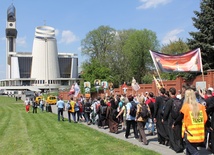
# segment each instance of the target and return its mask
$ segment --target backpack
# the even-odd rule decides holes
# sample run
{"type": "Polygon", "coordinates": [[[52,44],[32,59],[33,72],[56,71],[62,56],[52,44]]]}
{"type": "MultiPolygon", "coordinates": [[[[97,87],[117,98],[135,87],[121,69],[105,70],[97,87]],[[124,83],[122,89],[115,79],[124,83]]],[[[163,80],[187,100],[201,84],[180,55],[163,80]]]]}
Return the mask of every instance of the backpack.
{"type": "Polygon", "coordinates": [[[171,115],[173,119],[177,119],[178,115],[179,117],[180,110],[182,106],[182,103],[180,99],[176,98],[174,98],[173,101],[172,106],[171,115]]]}
{"type": "Polygon", "coordinates": [[[107,110],[107,106],[100,106],[100,114],[106,114],[107,110]]]}
{"type": "Polygon", "coordinates": [[[167,100],[163,98],[163,103],[161,111],[161,116],[163,116],[165,111],[166,106],[166,102],[167,100]]]}
{"type": "Polygon", "coordinates": [[[86,103],[85,106],[85,107],[84,111],[90,113],[91,111],[91,107],[90,103],[86,103]]]}
{"type": "Polygon", "coordinates": [[[141,118],[146,119],[150,117],[150,113],[148,109],[148,107],[145,103],[141,108],[140,117],[143,117],[141,118]]]}
{"type": "Polygon", "coordinates": [[[91,112],[91,107],[87,106],[86,108],[85,106],[85,112],[91,112]]]}
{"type": "Polygon", "coordinates": [[[69,101],[66,106],[67,111],[68,110],[71,110],[71,105],[69,101]]]}
{"type": "Polygon", "coordinates": [[[80,107],[79,108],[79,103],[77,101],[74,108],[76,110],[74,111],[79,111],[80,107]]]}
{"type": "Polygon", "coordinates": [[[96,112],[97,112],[100,106],[100,103],[99,102],[95,102],[95,104],[96,112]]]}
{"type": "Polygon", "coordinates": [[[137,108],[137,104],[133,101],[131,102],[130,115],[134,117],[136,116],[137,108]]]}

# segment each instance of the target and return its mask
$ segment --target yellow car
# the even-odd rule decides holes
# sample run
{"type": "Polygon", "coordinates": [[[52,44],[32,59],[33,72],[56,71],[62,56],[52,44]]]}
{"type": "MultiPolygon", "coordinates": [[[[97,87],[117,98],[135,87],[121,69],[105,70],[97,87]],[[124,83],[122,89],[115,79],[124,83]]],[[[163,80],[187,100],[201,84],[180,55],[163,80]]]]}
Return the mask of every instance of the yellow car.
{"type": "Polygon", "coordinates": [[[35,101],[37,105],[41,104],[38,102],[43,99],[43,96],[39,96],[37,97],[36,97],[35,101]]]}
{"type": "Polygon", "coordinates": [[[50,105],[54,104],[54,106],[57,102],[57,98],[54,96],[48,96],[46,102],[46,104],[50,104],[50,105]]]}

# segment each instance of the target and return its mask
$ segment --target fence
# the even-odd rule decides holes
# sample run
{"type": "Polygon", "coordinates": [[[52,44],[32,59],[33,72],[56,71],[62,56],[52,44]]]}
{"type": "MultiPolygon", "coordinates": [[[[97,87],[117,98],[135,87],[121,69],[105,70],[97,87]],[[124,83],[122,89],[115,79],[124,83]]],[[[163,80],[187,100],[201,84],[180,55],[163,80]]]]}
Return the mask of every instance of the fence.
{"type": "MultiPolygon", "coordinates": [[[[170,87],[174,87],[177,90],[181,90],[183,84],[187,83],[191,85],[196,85],[196,82],[202,81],[206,82],[206,88],[214,86],[214,69],[210,69],[212,70],[208,70],[206,75],[202,76],[202,75],[197,76],[194,80],[190,81],[186,81],[181,77],[177,77],[176,80],[163,80],[164,89],[165,87],[168,91],[170,87]]],[[[134,91],[131,86],[128,86],[128,90],[127,88],[126,93],[127,95],[131,94],[134,95],[141,94],[147,92],[152,92],[156,95],[158,95],[158,90],[154,81],[150,84],[139,84],[140,88],[137,92],[134,91]]],[[[108,90],[107,90],[105,95],[103,92],[96,93],[92,93],[91,96],[93,98],[99,96],[103,96],[110,95],[110,91],[108,90]]],[[[62,91],[58,93],[61,96],[66,100],[68,100],[69,99],[68,92],[64,92],[62,91]]],[[[122,87],[120,86],[119,88],[115,88],[114,90],[114,94],[124,94],[122,87]]]]}

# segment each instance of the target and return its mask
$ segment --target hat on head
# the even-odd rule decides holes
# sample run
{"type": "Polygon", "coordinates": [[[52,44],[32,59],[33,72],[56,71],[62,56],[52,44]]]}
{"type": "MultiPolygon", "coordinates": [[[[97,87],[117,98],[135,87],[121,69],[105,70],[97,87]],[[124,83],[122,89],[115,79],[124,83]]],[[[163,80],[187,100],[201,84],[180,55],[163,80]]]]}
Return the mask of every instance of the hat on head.
{"type": "Polygon", "coordinates": [[[213,92],[213,88],[211,87],[210,87],[207,89],[213,92]]]}

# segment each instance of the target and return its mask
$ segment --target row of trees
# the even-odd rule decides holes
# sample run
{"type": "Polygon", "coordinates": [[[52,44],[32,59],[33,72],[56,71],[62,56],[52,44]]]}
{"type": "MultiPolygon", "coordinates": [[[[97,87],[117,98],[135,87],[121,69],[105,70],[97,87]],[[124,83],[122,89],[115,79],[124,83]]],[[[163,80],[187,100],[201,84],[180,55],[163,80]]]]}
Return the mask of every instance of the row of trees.
{"type": "MultiPolygon", "coordinates": [[[[149,50],[160,51],[163,53],[172,54],[177,54],[181,53],[186,52],[192,49],[201,48],[202,55],[202,59],[204,66],[205,70],[209,69],[214,68],[214,63],[213,59],[214,55],[214,48],[212,47],[214,44],[213,33],[214,35],[214,2],[211,0],[205,0],[201,2],[201,12],[194,11],[196,16],[198,16],[193,18],[193,22],[195,27],[200,31],[196,32],[189,32],[193,39],[188,39],[186,43],[180,39],[174,42],[170,42],[168,45],[164,45],[160,46],[160,44],[157,39],[156,33],[152,31],[147,29],[139,30],[134,29],[124,30],[116,30],[108,26],[101,26],[96,29],[91,31],[87,34],[85,39],[83,39],[81,43],[82,49],[82,54],[88,56],[88,58],[82,65],[83,75],[82,73],[81,77],[84,81],[88,81],[92,83],[95,79],[99,79],[113,82],[116,88],[124,82],[129,83],[134,76],[138,83],[152,83],[152,75],[155,74],[155,69],[150,55],[149,50]]],[[[187,79],[191,78],[195,76],[195,74],[185,73],[176,73],[166,74],[162,73],[161,75],[162,79],[174,79],[178,76],[182,76],[187,79]]]]}

